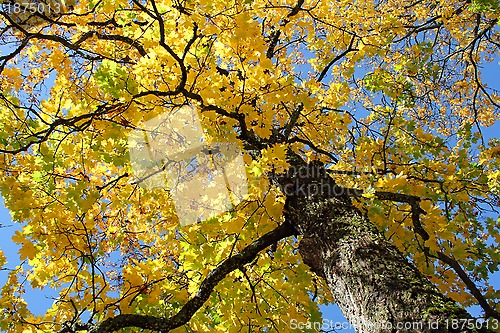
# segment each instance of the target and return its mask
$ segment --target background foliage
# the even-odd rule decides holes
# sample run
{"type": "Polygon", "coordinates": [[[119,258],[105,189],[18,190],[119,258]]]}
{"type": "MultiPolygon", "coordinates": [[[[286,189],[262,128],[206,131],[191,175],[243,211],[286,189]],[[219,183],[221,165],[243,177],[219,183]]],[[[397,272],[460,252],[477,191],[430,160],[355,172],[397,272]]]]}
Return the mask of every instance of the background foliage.
{"type": "MultiPolygon", "coordinates": [[[[246,1],[84,0],[62,5],[60,12],[1,12],[0,99],[0,189],[13,218],[23,226],[13,239],[20,245],[21,266],[5,266],[10,273],[0,296],[0,328],[5,331],[61,330],[70,325],[93,324],[123,312],[165,317],[174,316],[198,291],[203,280],[219,264],[283,222],[284,195],[270,183],[267,174],[287,170],[286,151],[290,149],[308,161],[318,160],[324,162],[339,185],[364,191],[355,202],[400,250],[445,293],[465,306],[480,304],[487,316],[498,316],[499,291],[490,285],[488,276],[498,270],[499,248],[500,141],[484,139],[483,130],[499,120],[499,94],[484,83],[482,69],[499,58],[498,4],[495,0],[455,1],[322,1],[254,0],[246,1]],[[127,135],[143,122],[187,104],[199,109],[207,141],[235,141],[246,152],[247,172],[252,181],[247,198],[233,210],[198,224],[180,227],[167,189],[141,189],[130,168],[127,135]],[[59,295],[44,315],[32,315],[23,296],[27,283],[33,288],[55,288],[59,295]],[[394,193],[406,196],[383,196],[379,193],[394,193]]],[[[290,319],[319,320],[318,304],[332,301],[327,286],[300,261],[296,238],[285,238],[272,250],[261,251],[251,263],[230,272],[214,289],[209,299],[179,331],[288,331],[290,319]]]]}

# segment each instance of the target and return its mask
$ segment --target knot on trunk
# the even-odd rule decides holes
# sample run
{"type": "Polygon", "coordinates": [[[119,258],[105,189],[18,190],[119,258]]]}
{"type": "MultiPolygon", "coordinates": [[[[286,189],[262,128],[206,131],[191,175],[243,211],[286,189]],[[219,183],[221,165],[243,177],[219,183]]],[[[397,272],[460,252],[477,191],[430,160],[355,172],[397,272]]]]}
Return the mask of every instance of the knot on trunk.
{"type": "Polygon", "coordinates": [[[324,265],[324,261],[322,251],[322,247],[318,238],[304,237],[299,244],[299,252],[305,264],[309,266],[311,271],[321,277],[325,278],[324,265]]]}

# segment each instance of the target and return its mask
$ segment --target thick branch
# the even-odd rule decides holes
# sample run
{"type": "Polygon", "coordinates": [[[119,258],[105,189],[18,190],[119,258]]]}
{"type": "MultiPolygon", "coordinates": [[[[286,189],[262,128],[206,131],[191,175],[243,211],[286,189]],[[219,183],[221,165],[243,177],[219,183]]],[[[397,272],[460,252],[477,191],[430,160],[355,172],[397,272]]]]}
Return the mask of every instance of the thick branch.
{"type": "Polygon", "coordinates": [[[344,57],[349,53],[353,51],[357,51],[357,49],[353,48],[353,44],[355,40],[356,36],[354,34],[351,39],[350,43],[347,49],[330,61],[320,74],[317,80],[319,82],[321,82],[328,72],[331,66],[344,57]]]}
{"type": "Polygon", "coordinates": [[[471,293],[476,299],[481,307],[484,311],[487,318],[494,318],[500,320],[500,313],[492,308],[475,284],[469,277],[466,272],[462,269],[461,265],[453,258],[441,252],[437,252],[437,256],[429,255],[440,260],[450,266],[454,270],[470,291],[471,293]]]}
{"type": "Polygon", "coordinates": [[[177,314],[169,318],[163,318],[144,315],[130,314],[122,314],[115,317],[108,318],[88,331],[92,333],[96,333],[113,332],[128,327],[135,327],[143,329],[166,332],[179,327],[187,323],[191,318],[202,306],[207,301],[216,285],[230,273],[235,270],[253,261],[261,251],[282,239],[297,234],[289,223],[286,222],[272,231],[264,235],[252,243],[243,250],[225,260],[210,272],[202,283],[196,295],[187,302],[177,314]]]}
{"type": "MultiPolygon", "coordinates": [[[[118,104],[109,106],[108,104],[104,104],[97,107],[95,112],[84,114],[69,118],[57,118],[45,128],[37,132],[28,135],[29,141],[25,143],[20,143],[19,148],[14,149],[0,148],[0,153],[14,155],[28,150],[31,146],[42,143],[48,140],[51,134],[61,127],[67,127],[74,131],[82,131],[91,124],[94,119],[98,117],[109,113],[121,107],[127,107],[129,104],[119,103],[118,104]]],[[[0,95],[0,99],[9,103],[10,103],[5,97],[0,95]]],[[[11,105],[14,109],[19,106],[11,105]]]]}
{"type": "MultiPolygon", "coordinates": [[[[279,41],[279,38],[281,34],[281,30],[278,29],[271,34],[271,42],[266,53],[266,57],[270,59],[274,56],[274,52],[277,45],[279,41]]],[[[290,22],[288,19],[298,14],[301,9],[302,5],[304,4],[305,0],[298,0],[297,4],[295,5],[287,16],[287,18],[283,20],[282,24],[279,25],[283,27],[290,22]]]]}

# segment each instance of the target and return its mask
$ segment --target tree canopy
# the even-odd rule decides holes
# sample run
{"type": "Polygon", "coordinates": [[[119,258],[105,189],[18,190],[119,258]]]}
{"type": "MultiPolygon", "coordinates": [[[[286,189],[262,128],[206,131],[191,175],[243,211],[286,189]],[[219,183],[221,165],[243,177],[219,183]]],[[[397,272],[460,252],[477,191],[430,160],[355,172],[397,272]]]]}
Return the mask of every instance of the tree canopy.
{"type": "MultiPolygon", "coordinates": [[[[500,93],[488,85],[484,71],[497,71],[500,44],[498,3],[494,0],[385,0],[381,1],[265,0],[222,1],[216,0],[96,0],[59,3],[55,0],[28,2],[16,0],[2,4],[0,15],[0,189],[14,220],[22,226],[12,240],[21,245],[19,266],[13,267],[0,254],[0,262],[9,273],[0,295],[0,329],[4,331],[108,332],[123,328],[186,332],[289,332],[291,321],[308,322],[321,321],[318,305],[333,302],[330,284],[299,254],[300,232],[287,222],[289,196],[279,179],[304,165],[317,166],[352,200],[352,204],[441,292],[463,306],[480,305],[486,318],[500,320],[499,290],[490,285],[489,276],[499,269],[500,140],[484,134],[500,118],[500,93]],[[143,156],[138,160],[151,174],[137,174],[133,150],[148,143],[129,140],[134,132],[156,135],[150,126],[155,119],[180,119],[176,113],[187,108],[195,113],[203,134],[203,144],[215,166],[230,163],[215,156],[226,143],[244,162],[245,187],[233,201],[235,181],[226,186],[233,205],[220,213],[182,222],[172,186],[140,186],[148,178],[185,168],[191,178],[204,172],[198,165],[165,162],[161,157],[150,166],[143,156]],[[32,315],[23,292],[26,286],[57,289],[58,295],[44,315],[32,315]]],[[[184,143],[180,121],[158,149],[184,143]]],[[[227,197],[204,197],[205,202],[228,201],[227,197]]],[[[208,187],[202,183],[182,194],[208,187]]]]}

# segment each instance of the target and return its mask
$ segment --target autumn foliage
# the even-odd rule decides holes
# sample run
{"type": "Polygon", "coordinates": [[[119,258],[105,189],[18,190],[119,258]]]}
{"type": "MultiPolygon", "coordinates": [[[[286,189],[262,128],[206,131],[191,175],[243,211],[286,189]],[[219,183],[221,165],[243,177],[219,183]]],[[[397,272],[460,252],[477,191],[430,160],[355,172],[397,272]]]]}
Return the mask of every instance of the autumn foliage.
{"type": "Polygon", "coordinates": [[[282,230],[275,246],[260,248],[255,242],[284,223],[286,197],[270,175],[285,173],[293,164],[290,153],[308,162],[321,163],[339,186],[358,190],[352,200],[409,260],[446,294],[464,306],[480,305],[487,318],[499,318],[500,291],[490,285],[490,275],[498,270],[500,238],[498,212],[500,189],[500,141],[487,134],[499,118],[500,96],[486,81],[485,71],[496,71],[499,53],[498,6],[494,1],[386,0],[382,1],[250,0],[239,1],[117,0],[82,1],[61,5],[61,12],[0,12],[0,191],[19,229],[12,240],[21,246],[19,266],[11,265],[2,254],[0,260],[9,277],[0,293],[0,330],[5,331],[90,331],[107,318],[127,313],[168,319],[183,311],[187,317],[175,331],[288,332],[290,320],[321,321],[318,305],[333,302],[328,286],[304,264],[297,250],[298,238],[282,230]],[[186,104],[198,110],[207,142],[234,142],[243,150],[249,186],[245,199],[231,210],[196,224],[180,225],[168,188],[141,188],[130,162],[128,139],[131,132],[157,116],[174,112],[186,104]],[[30,313],[26,287],[57,290],[58,296],[42,316],[30,313]],[[220,265],[238,253],[248,253],[249,262],[235,262],[214,285],[203,284],[220,265]],[[184,309],[202,290],[209,293],[206,302],[192,302],[193,313],[184,309]]]}

